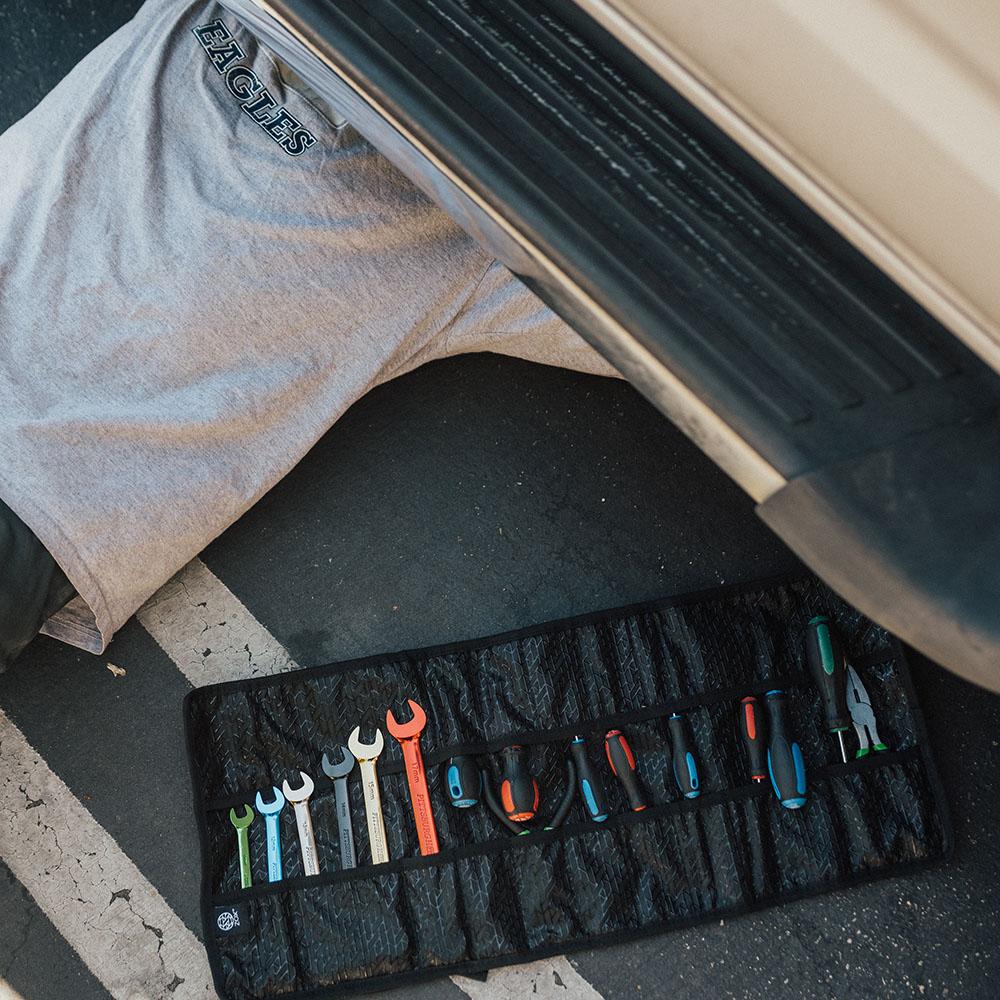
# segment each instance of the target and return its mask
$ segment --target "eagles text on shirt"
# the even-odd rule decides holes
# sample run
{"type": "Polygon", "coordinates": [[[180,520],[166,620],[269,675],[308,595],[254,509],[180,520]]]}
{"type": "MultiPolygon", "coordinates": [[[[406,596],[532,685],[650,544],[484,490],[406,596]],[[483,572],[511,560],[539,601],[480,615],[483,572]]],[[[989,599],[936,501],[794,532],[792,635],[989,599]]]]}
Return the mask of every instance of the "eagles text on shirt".
{"type": "Polygon", "coordinates": [[[242,105],[242,110],[290,155],[297,156],[316,143],[316,137],[283,107],[279,105],[251,68],[241,62],[247,56],[220,18],[209,23],[196,27],[191,30],[222,77],[229,91],[242,105]]]}

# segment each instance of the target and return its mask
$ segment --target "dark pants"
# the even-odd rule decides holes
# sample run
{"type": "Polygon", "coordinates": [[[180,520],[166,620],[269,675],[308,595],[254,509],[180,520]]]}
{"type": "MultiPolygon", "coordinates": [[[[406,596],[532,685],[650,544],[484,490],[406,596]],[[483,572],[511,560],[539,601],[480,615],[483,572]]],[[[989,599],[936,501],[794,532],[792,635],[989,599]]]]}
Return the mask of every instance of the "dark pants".
{"type": "Polygon", "coordinates": [[[4,669],[23,649],[37,633],[44,620],[69,600],[74,589],[52,557],[26,525],[0,499],[0,670],[4,669]]]}

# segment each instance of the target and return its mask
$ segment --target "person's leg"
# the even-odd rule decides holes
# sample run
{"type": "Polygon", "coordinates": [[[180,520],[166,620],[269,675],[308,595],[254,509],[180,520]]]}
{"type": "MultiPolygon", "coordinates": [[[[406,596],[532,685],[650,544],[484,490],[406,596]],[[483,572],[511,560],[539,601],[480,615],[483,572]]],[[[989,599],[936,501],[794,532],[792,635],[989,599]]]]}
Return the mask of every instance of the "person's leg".
{"type": "Polygon", "coordinates": [[[429,342],[420,354],[408,360],[406,371],[432,359],[466,353],[488,351],[601,376],[621,377],[615,368],[574,330],[547,306],[501,263],[494,260],[485,271],[472,293],[440,335],[429,342]]]}
{"type": "Polygon", "coordinates": [[[68,601],[73,593],[73,587],[34,533],[0,500],[0,627],[0,672],[13,661],[37,633],[43,621],[68,601]]]}

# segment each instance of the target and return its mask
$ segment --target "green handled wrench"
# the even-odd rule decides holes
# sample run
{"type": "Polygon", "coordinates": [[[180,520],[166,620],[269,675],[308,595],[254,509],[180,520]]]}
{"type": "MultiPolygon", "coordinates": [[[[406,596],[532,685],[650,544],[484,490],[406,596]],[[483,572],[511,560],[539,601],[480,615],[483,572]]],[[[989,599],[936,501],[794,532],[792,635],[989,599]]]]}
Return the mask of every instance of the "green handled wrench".
{"type": "Polygon", "coordinates": [[[250,853],[248,834],[248,828],[255,818],[255,814],[249,804],[244,805],[245,812],[244,816],[239,816],[234,808],[230,809],[229,819],[237,832],[240,868],[241,888],[249,888],[252,883],[250,853]]]}

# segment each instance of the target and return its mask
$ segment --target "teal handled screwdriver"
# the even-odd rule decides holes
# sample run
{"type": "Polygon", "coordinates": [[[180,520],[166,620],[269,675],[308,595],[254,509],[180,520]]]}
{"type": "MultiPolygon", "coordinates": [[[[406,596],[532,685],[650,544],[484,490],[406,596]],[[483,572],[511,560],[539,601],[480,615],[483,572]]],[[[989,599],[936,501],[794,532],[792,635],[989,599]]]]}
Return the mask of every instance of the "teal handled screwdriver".
{"type": "Polygon", "coordinates": [[[698,797],[701,790],[698,766],[688,734],[684,718],[680,713],[674,712],[668,717],[667,722],[670,733],[672,748],[672,768],[677,785],[684,797],[691,799],[698,797]]]}
{"type": "Polygon", "coordinates": [[[787,718],[786,697],[783,691],[776,689],[767,692],[765,698],[768,714],[768,727],[769,739],[767,753],[767,766],[775,794],[782,806],[788,809],[798,809],[805,805],[807,798],[807,786],[804,760],[800,747],[791,734],[787,718]]]}
{"type": "Polygon", "coordinates": [[[843,734],[852,727],[852,722],[848,712],[846,696],[847,675],[843,647],[828,618],[820,614],[809,621],[806,637],[806,652],[808,666],[821,695],[827,731],[837,736],[842,760],[845,764],[849,760],[843,734]]]}
{"type": "Polygon", "coordinates": [[[592,767],[588,756],[585,742],[582,736],[573,736],[570,746],[571,757],[574,763],[582,801],[588,817],[595,822],[604,822],[609,815],[604,796],[603,786],[592,767]]]}

